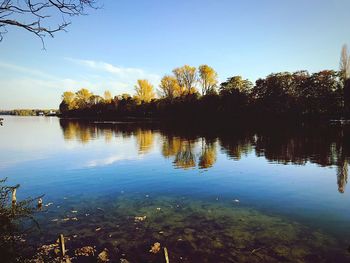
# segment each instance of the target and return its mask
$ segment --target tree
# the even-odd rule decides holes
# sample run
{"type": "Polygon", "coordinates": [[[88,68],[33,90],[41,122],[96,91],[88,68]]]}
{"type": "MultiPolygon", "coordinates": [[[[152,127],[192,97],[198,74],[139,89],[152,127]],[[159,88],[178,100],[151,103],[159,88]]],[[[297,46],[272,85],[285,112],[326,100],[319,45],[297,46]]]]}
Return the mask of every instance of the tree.
{"type": "Polygon", "coordinates": [[[246,79],[245,80],[240,76],[233,76],[235,77],[228,78],[227,81],[220,84],[220,93],[221,95],[234,92],[235,91],[239,91],[239,92],[247,94],[250,93],[253,86],[252,82],[246,79]]]}
{"type": "Polygon", "coordinates": [[[160,92],[161,96],[166,98],[173,99],[173,98],[181,95],[181,88],[178,83],[176,78],[172,76],[166,75],[161,79],[160,88],[160,92]]]}
{"type": "Polygon", "coordinates": [[[135,85],[135,89],[136,93],[135,98],[138,100],[145,102],[150,102],[154,97],[155,99],[155,94],[153,90],[153,86],[148,80],[144,79],[137,81],[137,85],[135,85]]]}
{"type": "Polygon", "coordinates": [[[86,8],[96,8],[96,0],[27,0],[23,1],[11,0],[0,0],[0,41],[2,41],[4,35],[7,31],[7,27],[15,27],[24,29],[40,38],[44,46],[43,38],[46,36],[54,37],[54,34],[59,31],[65,31],[70,24],[66,19],[68,17],[83,15],[86,8]],[[56,17],[63,19],[57,24],[57,20],[56,17]]]}
{"type": "Polygon", "coordinates": [[[74,93],[70,91],[67,91],[63,93],[62,97],[63,103],[64,101],[67,105],[69,110],[72,109],[74,109],[75,105],[75,95],[74,93]]]}
{"type": "Polygon", "coordinates": [[[344,84],[347,79],[350,78],[350,57],[348,54],[348,50],[347,45],[343,45],[341,53],[340,64],[340,76],[344,84]]]}
{"type": "Polygon", "coordinates": [[[215,88],[218,82],[217,79],[218,76],[215,70],[207,65],[200,65],[199,68],[199,81],[202,87],[202,95],[205,95],[215,91],[215,88]]]}
{"type": "Polygon", "coordinates": [[[347,79],[344,86],[344,105],[346,114],[349,114],[350,112],[350,79],[347,79]]]}
{"type": "Polygon", "coordinates": [[[193,86],[195,83],[197,79],[197,72],[195,67],[192,67],[188,65],[184,65],[184,66],[177,68],[174,69],[173,72],[177,80],[180,87],[182,88],[182,87],[186,89],[188,94],[192,93],[193,91],[193,86]]]}
{"type": "Polygon", "coordinates": [[[67,91],[63,93],[62,97],[62,101],[60,105],[59,104],[59,108],[61,112],[62,113],[66,112],[70,110],[75,109],[76,105],[76,98],[75,93],[74,93],[70,91],[67,91]]]}
{"type": "Polygon", "coordinates": [[[120,95],[121,99],[123,100],[127,100],[132,98],[130,94],[126,93],[124,93],[120,95]]]}
{"type": "Polygon", "coordinates": [[[96,105],[101,103],[105,101],[104,98],[100,97],[102,96],[92,94],[89,98],[89,100],[88,104],[91,105],[96,105]]]}
{"type": "Polygon", "coordinates": [[[323,113],[333,113],[339,110],[341,106],[342,102],[341,93],[341,84],[339,80],[337,72],[330,70],[324,70],[317,73],[313,73],[308,80],[307,87],[303,95],[305,98],[309,113],[314,113],[318,114],[323,113]]]}
{"type": "Polygon", "coordinates": [[[93,94],[88,90],[84,88],[76,92],[76,96],[77,104],[79,108],[84,108],[90,104],[90,98],[93,94]]]}
{"type": "Polygon", "coordinates": [[[112,96],[110,91],[108,90],[107,89],[104,93],[104,99],[106,103],[110,103],[112,100],[112,96]]]}

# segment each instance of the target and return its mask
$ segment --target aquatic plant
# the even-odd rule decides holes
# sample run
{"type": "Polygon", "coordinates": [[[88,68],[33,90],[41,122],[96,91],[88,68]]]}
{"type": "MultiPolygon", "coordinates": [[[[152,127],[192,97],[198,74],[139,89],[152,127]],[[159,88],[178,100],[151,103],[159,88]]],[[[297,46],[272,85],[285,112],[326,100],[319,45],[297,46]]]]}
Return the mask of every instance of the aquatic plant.
{"type": "Polygon", "coordinates": [[[24,223],[29,219],[36,224],[33,215],[36,209],[32,202],[38,198],[29,198],[17,202],[15,194],[20,185],[10,186],[3,185],[7,179],[4,179],[0,180],[0,254],[4,262],[20,262],[22,257],[26,252],[26,246],[23,245],[26,242],[24,234],[30,230],[33,225],[24,223]]]}

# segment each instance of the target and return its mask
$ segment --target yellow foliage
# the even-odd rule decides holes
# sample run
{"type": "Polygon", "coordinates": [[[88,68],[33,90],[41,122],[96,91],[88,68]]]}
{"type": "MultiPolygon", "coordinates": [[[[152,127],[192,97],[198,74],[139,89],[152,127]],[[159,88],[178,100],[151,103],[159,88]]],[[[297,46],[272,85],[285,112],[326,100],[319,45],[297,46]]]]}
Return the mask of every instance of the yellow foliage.
{"type": "Polygon", "coordinates": [[[164,97],[170,98],[171,99],[178,96],[182,95],[183,91],[178,83],[177,79],[175,77],[167,75],[165,75],[161,80],[160,86],[159,86],[161,90],[161,95],[164,97]]]}
{"type": "Polygon", "coordinates": [[[196,68],[188,65],[184,65],[184,66],[177,68],[174,69],[173,72],[177,80],[180,87],[184,87],[187,92],[190,93],[197,79],[197,75],[196,68]]]}
{"type": "Polygon", "coordinates": [[[107,89],[104,93],[104,99],[106,103],[110,103],[112,100],[112,96],[110,91],[108,90],[107,89]]]}
{"type": "Polygon", "coordinates": [[[137,81],[137,85],[135,85],[135,89],[136,93],[135,98],[138,100],[146,102],[150,102],[154,97],[155,99],[155,94],[153,89],[153,85],[147,80],[146,79],[142,79],[137,81]]]}
{"type": "Polygon", "coordinates": [[[202,95],[208,94],[209,93],[215,90],[215,88],[218,82],[217,78],[218,76],[216,71],[212,68],[207,65],[203,65],[199,66],[199,82],[201,83],[202,89],[202,95]]]}

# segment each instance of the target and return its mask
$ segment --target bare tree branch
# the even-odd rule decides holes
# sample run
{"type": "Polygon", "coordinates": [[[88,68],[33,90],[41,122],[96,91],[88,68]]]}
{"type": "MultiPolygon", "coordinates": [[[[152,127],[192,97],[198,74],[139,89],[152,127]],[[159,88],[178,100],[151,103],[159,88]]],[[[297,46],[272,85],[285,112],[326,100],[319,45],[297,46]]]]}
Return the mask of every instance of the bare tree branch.
{"type": "Polygon", "coordinates": [[[0,0],[0,43],[3,39],[4,35],[8,32],[7,28],[12,26],[13,27],[21,28],[39,37],[42,42],[44,49],[44,37],[48,36],[53,37],[56,32],[61,31],[66,31],[66,28],[72,23],[66,22],[65,18],[75,16],[86,15],[85,10],[88,8],[97,9],[96,0],[0,0]],[[58,15],[62,15],[62,21],[57,25],[50,25],[53,17],[58,15]]]}

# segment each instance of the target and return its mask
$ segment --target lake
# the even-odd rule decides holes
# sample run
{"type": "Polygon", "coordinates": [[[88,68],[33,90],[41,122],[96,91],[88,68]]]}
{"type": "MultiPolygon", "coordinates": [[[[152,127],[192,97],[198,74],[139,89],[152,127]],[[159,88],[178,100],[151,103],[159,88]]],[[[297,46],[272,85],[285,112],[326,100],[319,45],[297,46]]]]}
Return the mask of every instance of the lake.
{"type": "Polygon", "coordinates": [[[35,246],[53,243],[62,232],[68,239],[66,246],[70,251],[83,246],[95,246],[98,253],[106,247],[115,263],[122,257],[131,262],[165,262],[162,253],[153,254],[149,252],[155,241],[168,248],[170,262],[350,262],[350,189],[347,185],[350,150],[350,126],[304,124],[296,126],[282,125],[257,125],[233,124],[228,127],[214,126],[193,127],[187,124],[123,123],[85,122],[74,120],[61,120],[55,117],[26,117],[2,116],[4,122],[0,129],[0,178],[8,177],[7,184],[20,184],[16,199],[45,195],[43,210],[35,215],[41,227],[26,241],[35,246]]]}

